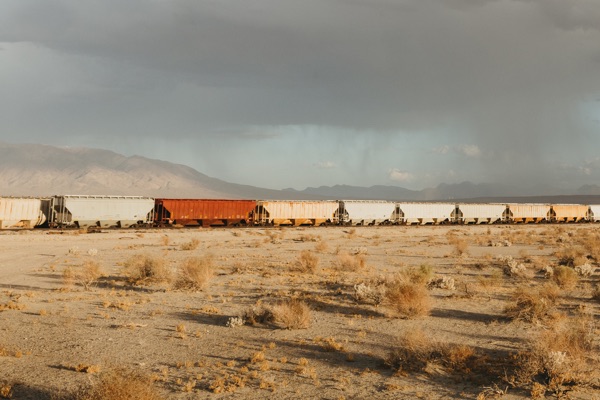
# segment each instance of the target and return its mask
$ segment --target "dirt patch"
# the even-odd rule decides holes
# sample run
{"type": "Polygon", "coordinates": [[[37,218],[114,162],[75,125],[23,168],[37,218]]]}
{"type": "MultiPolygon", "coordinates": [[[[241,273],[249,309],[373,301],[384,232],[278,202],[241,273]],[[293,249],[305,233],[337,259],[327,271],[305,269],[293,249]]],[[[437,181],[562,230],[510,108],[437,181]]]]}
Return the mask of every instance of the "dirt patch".
{"type": "MultiPolygon", "coordinates": [[[[0,232],[0,388],[13,398],[71,398],[118,372],[147,376],[159,396],[180,399],[231,394],[246,398],[441,398],[526,398],[531,396],[568,394],[573,398],[594,398],[598,389],[598,301],[593,298],[600,277],[596,271],[600,228],[596,225],[581,225],[373,227],[337,228],[119,230],[88,234],[71,231],[58,235],[40,231],[0,232]],[[570,248],[577,248],[577,257],[591,266],[584,276],[569,274],[569,285],[559,288],[543,318],[514,318],[528,311],[516,309],[515,290],[534,293],[557,280],[552,275],[570,248]],[[403,276],[427,291],[428,307],[413,316],[393,311],[385,294],[403,276]],[[570,355],[569,348],[540,350],[533,342],[543,332],[549,344],[549,334],[584,318],[588,340],[583,351],[570,355]],[[260,319],[260,310],[279,310],[282,304],[301,304],[309,309],[285,311],[303,323],[285,324],[269,318],[260,319]],[[519,273],[506,274],[508,264],[519,265],[519,273]],[[419,343],[413,332],[422,332],[429,342],[419,343]],[[249,310],[256,310],[257,320],[248,321],[249,310]],[[144,274],[132,275],[132,265],[137,267],[144,274]]],[[[394,296],[397,302],[409,296],[394,296]]]]}

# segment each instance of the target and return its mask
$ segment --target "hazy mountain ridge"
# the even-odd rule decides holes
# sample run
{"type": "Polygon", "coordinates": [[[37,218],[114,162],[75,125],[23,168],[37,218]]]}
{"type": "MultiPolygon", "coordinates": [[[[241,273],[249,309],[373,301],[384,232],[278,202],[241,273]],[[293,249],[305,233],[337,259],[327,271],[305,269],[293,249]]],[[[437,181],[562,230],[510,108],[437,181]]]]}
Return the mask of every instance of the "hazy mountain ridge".
{"type": "Polygon", "coordinates": [[[527,192],[513,187],[491,184],[476,184],[469,182],[454,184],[441,184],[436,187],[416,191],[396,186],[376,185],[369,187],[345,185],[310,187],[303,190],[288,189],[273,190],[226,182],[203,174],[188,166],[137,156],[126,156],[107,150],[83,148],[63,148],[46,145],[28,144],[8,144],[0,142],[0,196],[45,196],[60,194],[138,195],[156,197],[280,199],[345,199],[411,201],[445,201],[516,202],[550,202],[577,203],[600,203],[600,185],[585,185],[573,194],[546,187],[530,188],[527,192]]]}
{"type": "Polygon", "coordinates": [[[474,202],[508,202],[575,203],[600,204],[600,187],[595,185],[587,185],[579,189],[574,193],[564,192],[555,188],[544,186],[532,187],[526,190],[511,186],[485,183],[477,184],[469,182],[463,182],[456,184],[448,184],[442,183],[434,188],[428,188],[417,191],[395,186],[376,185],[369,187],[361,187],[344,185],[309,187],[302,191],[291,189],[284,189],[292,193],[308,193],[334,199],[384,200],[401,201],[453,201],[474,202]]]}
{"type": "MultiPolygon", "coordinates": [[[[124,156],[108,150],[81,148],[62,148],[45,145],[0,143],[0,194],[6,196],[45,196],[55,194],[75,194],[136,195],[162,197],[230,198],[271,198],[276,199],[290,197],[284,192],[230,183],[203,174],[187,166],[138,156],[124,156]]],[[[295,198],[314,198],[314,196],[298,193],[295,198]]]]}

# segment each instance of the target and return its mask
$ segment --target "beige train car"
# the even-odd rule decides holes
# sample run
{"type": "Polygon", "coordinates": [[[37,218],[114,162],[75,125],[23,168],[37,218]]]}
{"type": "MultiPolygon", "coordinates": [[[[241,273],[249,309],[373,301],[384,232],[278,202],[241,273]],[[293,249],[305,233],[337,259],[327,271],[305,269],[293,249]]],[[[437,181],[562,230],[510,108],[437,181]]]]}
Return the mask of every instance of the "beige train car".
{"type": "Polygon", "coordinates": [[[578,222],[582,221],[587,220],[588,216],[589,206],[585,205],[565,204],[559,204],[555,205],[552,205],[551,213],[553,221],[560,222],[578,222]]]}
{"type": "Polygon", "coordinates": [[[549,221],[551,217],[551,205],[547,204],[508,204],[506,212],[505,220],[509,222],[522,223],[538,223],[544,221],[549,221]]]}
{"type": "Polygon", "coordinates": [[[318,226],[337,222],[335,219],[335,215],[339,208],[339,201],[276,201],[258,201],[254,214],[255,223],[261,225],[272,225],[276,226],[285,225],[291,225],[295,226],[308,225],[318,226]]]}

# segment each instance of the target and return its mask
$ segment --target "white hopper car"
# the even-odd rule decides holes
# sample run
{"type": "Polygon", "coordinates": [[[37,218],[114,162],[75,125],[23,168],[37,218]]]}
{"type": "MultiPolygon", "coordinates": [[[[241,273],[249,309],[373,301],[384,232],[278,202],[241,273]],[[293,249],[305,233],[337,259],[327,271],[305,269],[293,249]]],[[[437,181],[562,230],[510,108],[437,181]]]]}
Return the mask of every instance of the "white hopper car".
{"type": "Polygon", "coordinates": [[[399,215],[397,211],[397,203],[388,201],[378,201],[344,200],[339,202],[339,210],[336,215],[336,220],[343,225],[369,225],[396,224],[399,220],[399,215]]]}
{"type": "Polygon", "coordinates": [[[429,224],[439,224],[449,222],[453,222],[453,217],[456,207],[456,203],[398,203],[400,222],[411,225],[412,224],[418,224],[422,225],[429,224]]]}
{"type": "Polygon", "coordinates": [[[47,218],[49,199],[41,198],[0,197],[0,229],[6,229],[23,228],[30,229],[45,223],[47,218]]]}
{"type": "Polygon", "coordinates": [[[496,204],[475,203],[471,204],[458,204],[456,208],[455,219],[456,222],[466,224],[490,224],[499,222],[503,220],[507,207],[505,204],[496,204]]]}
{"type": "Polygon", "coordinates": [[[52,198],[50,226],[59,227],[74,226],[80,228],[96,227],[100,228],[117,227],[127,227],[150,224],[152,223],[155,200],[149,197],[129,196],[104,196],[82,195],[65,195],[52,198]]]}
{"type": "Polygon", "coordinates": [[[589,207],[588,216],[588,220],[592,222],[600,222],[600,205],[590,205],[589,207]]]}

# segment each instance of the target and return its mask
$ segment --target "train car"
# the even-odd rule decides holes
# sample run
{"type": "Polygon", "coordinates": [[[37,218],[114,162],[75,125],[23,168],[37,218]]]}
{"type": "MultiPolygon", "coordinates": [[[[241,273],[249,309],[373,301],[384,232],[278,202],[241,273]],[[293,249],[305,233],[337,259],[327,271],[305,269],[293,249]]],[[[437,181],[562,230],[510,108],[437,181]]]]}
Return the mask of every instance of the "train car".
{"type": "Polygon", "coordinates": [[[176,224],[186,226],[216,226],[245,225],[253,223],[252,214],[256,206],[256,200],[233,200],[211,199],[167,199],[157,198],[155,201],[155,211],[154,216],[156,225],[160,226],[176,224]]]}
{"type": "Polygon", "coordinates": [[[456,209],[455,220],[457,223],[470,224],[490,224],[502,221],[507,207],[505,204],[458,204],[456,209]]]}
{"type": "Polygon", "coordinates": [[[308,225],[318,226],[337,223],[336,214],[339,209],[339,201],[288,201],[276,200],[274,201],[257,201],[256,209],[254,213],[255,219],[255,223],[259,225],[273,225],[277,226],[284,225],[291,225],[295,226],[308,225]]]}
{"type": "Polygon", "coordinates": [[[588,221],[593,222],[599,222],[600,220],[600,205],[589,205],[588,216],[588,221]]]}
{"type": "Polygon", "coordinates": [[[547,222],[551,220],[551,206],[547,204],[519,204],[513,203],[507,205],[505,219],[507,222],[520,223],[532,223],[547,222]]]}
{"type": "Polygon", "coordinates": [[[339,208],[336,217],[340,224],[347,225],[369,225],[394,224],[398,222],[399,218],[396,203],[388,201],[372,201],[350,200],[344,200],[339,202],[339,208]]]}
{"type": "Polygon", "coordinates": [[[18,228],[31,229],[37,226],[43,225],[47,220],[49,204],[49,199],[40,198],[8,197],[0,197],[0,229],[14,229],[18,228]]]}
{"type": "Polygon", "coordinates": [[[51,206],[51,226],[58,227],[98,228],[119,227],[128,227],[151,224],[155,202],[153,198],[134,196],[75,195],[54,196],[51,206]]]}
{"type": "Polygon", "coordinates": [[[587,220],[588,216],[589,206],[584,205],[566,204],[556,204],[551,206],[551,218],[553,222],[578,222],[582,221],[587,220]]]}
{"type": "Polygon", "coordinates": [[[456,206],[454,203],[405,203],[397,203],[399,210],[399,221],[409,225],[414,224],[426,225],[427,224],[439,224],[453,222],[453,216],[455,212],[456,206]]]}

